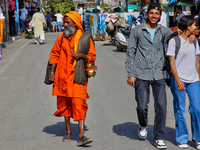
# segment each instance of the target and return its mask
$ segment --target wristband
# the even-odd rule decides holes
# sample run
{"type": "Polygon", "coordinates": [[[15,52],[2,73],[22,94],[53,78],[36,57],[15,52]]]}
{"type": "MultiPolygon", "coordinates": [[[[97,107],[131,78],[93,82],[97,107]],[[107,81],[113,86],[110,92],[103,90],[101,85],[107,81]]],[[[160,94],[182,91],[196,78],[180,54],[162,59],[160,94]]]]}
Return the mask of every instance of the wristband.
{"type": "Polygon", "coordinates": [[[55,72],[51,72],[49,73],[53,73],[55,72]]]}

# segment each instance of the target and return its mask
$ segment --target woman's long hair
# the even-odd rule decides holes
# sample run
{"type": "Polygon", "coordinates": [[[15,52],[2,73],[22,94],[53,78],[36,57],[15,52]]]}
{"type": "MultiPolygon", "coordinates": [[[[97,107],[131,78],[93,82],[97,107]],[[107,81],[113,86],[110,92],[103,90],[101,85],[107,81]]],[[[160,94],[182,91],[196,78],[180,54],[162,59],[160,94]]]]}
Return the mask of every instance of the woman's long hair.
{"type": "MultiPolygon", "coordinates": [[[[178,23],[178,27],[182,32],[188,29],[187,28],[187,27],[192,25],[195,21],[194,17],[193,17],[189,15],[184,15],[186,16],[181,17],[178,23]]],[[[178,32],[174,32],[170,37],[167,42],[168,43],[170,39],[174,38],[173,37],[178,35],[178,32]]]]}

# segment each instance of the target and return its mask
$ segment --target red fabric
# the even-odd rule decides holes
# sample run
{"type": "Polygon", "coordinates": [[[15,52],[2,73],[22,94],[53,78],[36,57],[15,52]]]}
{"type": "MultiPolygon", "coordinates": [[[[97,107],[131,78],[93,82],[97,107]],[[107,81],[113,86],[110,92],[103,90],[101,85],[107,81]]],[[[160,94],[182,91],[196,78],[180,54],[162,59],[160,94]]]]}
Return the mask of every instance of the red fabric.
{"type": "Polygon", "coordinates": [[[54,114],[54,115],[60,117],[58,116],[63,116],[72,117],[74,121],[83,120],[85,120],[88,107],[87,102],[86,104],[86,100],[79,98],[70,98],[59,96],[57,98],[57,110],[54,114]]]}
{"type": "Polygon", "coordinates": [[[143,5],[146,5],[146,0],[143,0],[143,5]]]}

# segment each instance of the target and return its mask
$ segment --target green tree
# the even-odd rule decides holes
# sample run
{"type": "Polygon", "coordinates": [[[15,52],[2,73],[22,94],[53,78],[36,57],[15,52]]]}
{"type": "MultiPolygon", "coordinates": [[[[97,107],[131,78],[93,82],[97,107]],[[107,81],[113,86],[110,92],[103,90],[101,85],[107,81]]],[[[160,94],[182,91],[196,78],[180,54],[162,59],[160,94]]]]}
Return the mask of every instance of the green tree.
{"type": "Polygon", "coordinates": [[[66,13],[70,11],[72,6],[75,6],[73,0],[45,0],[47,1],[43,1],[43,7],[45,10],[45,12],[48,11],[51,13],[53,13],[55,10],[56,14],[59,9],[61,13],[62,14],[66,13]]]}

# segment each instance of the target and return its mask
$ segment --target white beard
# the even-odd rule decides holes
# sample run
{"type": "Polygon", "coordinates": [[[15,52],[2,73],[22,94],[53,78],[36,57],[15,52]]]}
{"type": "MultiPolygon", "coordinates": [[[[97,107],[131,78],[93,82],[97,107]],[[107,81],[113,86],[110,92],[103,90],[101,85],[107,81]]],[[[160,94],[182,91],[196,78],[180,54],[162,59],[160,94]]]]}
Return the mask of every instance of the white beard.
{"type": "Polygon", "coordinates": [[[68,37],[74,33],[75,29],[74,28],[74,24],[72,24],[69,28],[65,27],[64,31],[64,35],[67,37],[68,37]]]}

